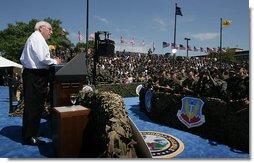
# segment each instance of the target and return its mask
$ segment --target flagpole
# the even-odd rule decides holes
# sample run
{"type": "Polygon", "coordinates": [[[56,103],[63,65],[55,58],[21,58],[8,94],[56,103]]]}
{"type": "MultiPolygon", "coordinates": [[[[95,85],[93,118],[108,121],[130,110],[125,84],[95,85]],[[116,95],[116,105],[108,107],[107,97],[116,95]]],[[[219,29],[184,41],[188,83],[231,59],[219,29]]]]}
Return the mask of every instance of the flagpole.
{"type": "Polygon", "coordinates": [[[152,46],[153,44],[152,50],[152,54],[154,51],[154,41],[153,43],[152,46]]]}
{"type": "MultiPolygon", "coordinates": [[[[88,32],[89,24],[89,0],[87,0],[87,6],[86,21],[86,57],[85,55],[86,59],[86,66],[87,66],[89,71],[90,71],[90,67],[89,62],[90,64],[90,59],[88,53],[88,36],[89,30],[88,32]]],[[[90,76],[89,78],[89,84],[90,82],[90,76]]]]}
{"type": "Polygon", "coordinates": [[[183,39],[187,41],[187,57],[188,59],[188,54],[189,48],[188,41],[192,39],[189,38],[185,38],[183,39]]]}
{"type": "Polygon", "coordinates": [[[221,56],[222,42],[222,18],[220,18],[220,42],[219,55],[219,68],[221,68],[221,56]]]}
{"type": "MultiPolygon", "coordinates": [[[[174,27],[174,46],[175,48],[176,40],[176,11],[175,12],[175,16],[174,27]]],[[[175,5],[175,10],[176,10],[177,7],[177,2],[175,5]]]]}
{"type": "MultiPolygon", "coordinates": [[[[175,15],[174,28],[174,48],[173,46],[174,50],[176,46],[176,18],[177,16],[176,15],[177,3],[175,3],[175,15]]],[[[173,69],[175,69],[175,53],[173,53],[173,69]]]]}
{"type": "Polygon", "coordinates": [[[122,39],[120,37],[120,45],[119,52],[123,51],[122,50],[122,45],[121,41],[122,39]]]}
{"type": "Polygon", "coordinates": [[[144,51],[144,45],[142,45],[142,54],[144,51]]]}
{"type": "Polygon", "coordinates": [[[89,0],[87,0],[87,9],[86,22],[86,54],[88,57],[88,35],[89,21],[89,0]]]}

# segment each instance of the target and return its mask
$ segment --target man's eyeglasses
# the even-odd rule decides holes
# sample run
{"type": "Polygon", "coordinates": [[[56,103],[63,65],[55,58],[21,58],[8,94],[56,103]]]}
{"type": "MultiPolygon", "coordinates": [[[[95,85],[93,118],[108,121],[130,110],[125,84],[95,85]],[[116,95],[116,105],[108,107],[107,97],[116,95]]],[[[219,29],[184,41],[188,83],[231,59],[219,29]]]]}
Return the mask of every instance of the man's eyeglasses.
{"type": "Polygon", "coordinates": [[[53,32],[53,29],[51,28],[47,28],[49,27],[42,26],[42,28],[47,29],[49,31],[53,32]]]}

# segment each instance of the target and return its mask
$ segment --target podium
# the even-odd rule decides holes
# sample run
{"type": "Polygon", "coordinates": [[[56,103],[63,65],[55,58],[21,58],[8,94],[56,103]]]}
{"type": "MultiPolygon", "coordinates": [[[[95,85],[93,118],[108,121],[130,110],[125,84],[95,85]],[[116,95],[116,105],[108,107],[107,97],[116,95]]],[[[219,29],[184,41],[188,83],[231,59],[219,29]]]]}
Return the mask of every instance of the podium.
{"type": "Polygon", "coordinates": [[[74,58],[67,63],[65,64],[56,65],[52,65],[50,68],[50,99],[51,107],[64,106],[66,106],[71,105],[69,97],[71,93],[78,93],[87,82],[87,74],[88,76],[86,61],[86,54],[80,53],[82,54],[77,54],[74,58]]]}
{"type": "Polygon", "coordinates": [[[61,158],[78,158],[82,147],[82,143],[84,131],[89,119],[88,118],[89,112],[90,114],[90,109],[84,107],[80,105],[76,105],[72,106],[68,106],[54,107],[52,111],[52,135],[53,145],[56,153],[56,157],[61,158]]]}

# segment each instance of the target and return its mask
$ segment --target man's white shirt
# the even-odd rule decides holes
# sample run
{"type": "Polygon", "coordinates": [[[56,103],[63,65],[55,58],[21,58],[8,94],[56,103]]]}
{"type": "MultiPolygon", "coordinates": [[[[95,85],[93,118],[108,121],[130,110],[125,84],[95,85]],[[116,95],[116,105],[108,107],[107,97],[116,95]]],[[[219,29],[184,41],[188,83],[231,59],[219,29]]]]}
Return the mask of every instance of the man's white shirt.
{"type": "Polygon", "coordinates": [[[20,60],[24,68],[33,69],[49,69],[49,65],[56,64],[57,64],[56,60],[50,58],[50,54],[49,47],[41,33],[38,31],[34,31],[31,36],[28,38],[21,56],[20,60]]]}

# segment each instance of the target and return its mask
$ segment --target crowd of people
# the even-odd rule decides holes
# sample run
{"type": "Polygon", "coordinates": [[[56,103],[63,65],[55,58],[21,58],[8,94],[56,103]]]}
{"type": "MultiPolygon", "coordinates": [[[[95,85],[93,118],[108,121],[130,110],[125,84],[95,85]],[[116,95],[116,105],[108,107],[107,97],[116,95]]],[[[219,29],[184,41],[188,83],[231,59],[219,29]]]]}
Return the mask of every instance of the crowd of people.
{"type": "MultiPolygon", "coordinates": [[[[96,82],[109,84],[116,83],[140,83],[149,84],[154,90],[158,89],[169,92],[186,95],[190,95],[204,97],[214,97],[222,99],[226,101],[244,99],[249,100],[249,61],[235,63],[223,62],[220,64],[216,58],[200,57],[187,57],[179,56],[175,57],[163,55],[125,52],[116,52],[115,57],[99,57],[96,67],[97,73],[96,82]]],[[[71,50],[66,51],[62,51],[59,55],[62,59],[63,62],[68,62],[78,53],[71,50]]],[[[92,79],[93,59],[90,58],[88,64],[90,83],[92,83],[92,79]]]]}
{"type": "Polygon", "coordinates": [[[100,57],[97,67],[97,81],[105,83],[128,83],[139,82],[148,83],[155,89],[162,89],[169,92],[174,93],[204,97],[214,97],[222,99],[226,101],[245,99],[248,103],[249,97],[249,62],[230,63],[224,62],[220,63],[216,58],[200,57],[183,57],[179,56],[175,58],[171,56],[158,55],[154,54],[126,53],[117,52],[115,57],[100,57]]]}

